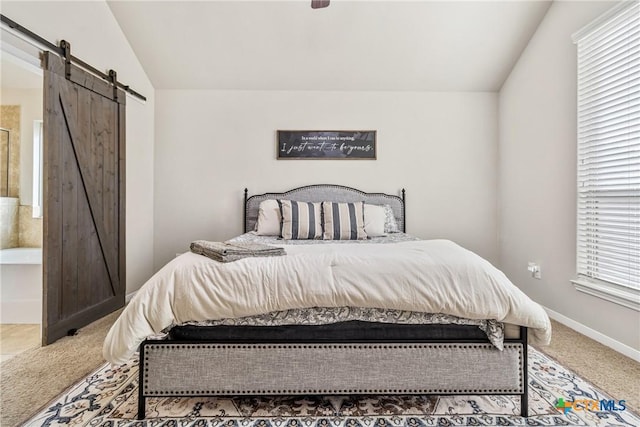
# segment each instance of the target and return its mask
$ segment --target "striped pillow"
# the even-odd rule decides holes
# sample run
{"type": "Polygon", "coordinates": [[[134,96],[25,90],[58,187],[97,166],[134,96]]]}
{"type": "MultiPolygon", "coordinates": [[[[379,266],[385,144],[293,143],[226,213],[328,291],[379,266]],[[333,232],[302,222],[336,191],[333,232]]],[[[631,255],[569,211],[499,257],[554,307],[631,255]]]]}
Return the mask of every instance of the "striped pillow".
{"type": "Polygon", "coordinates": [[[278,200],[282,216],[282,221],[281,234],[283,238],[289,240],[318,239],[322,239],[321,203],[312,203],[287,200],[278,200]]]}
{"type": "Polygon", "coordinates": [[[324,229],[323,240],[360,240],[367,239],[367,235],[364,229],[364,202],[348,203],[322,202],[323,216],[323,225],[324,229]]]}

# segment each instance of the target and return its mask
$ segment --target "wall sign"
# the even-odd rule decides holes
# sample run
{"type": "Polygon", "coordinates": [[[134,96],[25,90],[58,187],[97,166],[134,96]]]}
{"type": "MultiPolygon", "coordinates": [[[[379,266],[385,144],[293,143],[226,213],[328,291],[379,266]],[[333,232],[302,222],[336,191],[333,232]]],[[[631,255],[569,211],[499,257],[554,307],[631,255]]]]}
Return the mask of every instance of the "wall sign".
{"type": "Polygon", "coordinates": [[[277,159],[363,159],[376,160],[376,130],[358,131],[303,131],[277,130],[277,159]]]}

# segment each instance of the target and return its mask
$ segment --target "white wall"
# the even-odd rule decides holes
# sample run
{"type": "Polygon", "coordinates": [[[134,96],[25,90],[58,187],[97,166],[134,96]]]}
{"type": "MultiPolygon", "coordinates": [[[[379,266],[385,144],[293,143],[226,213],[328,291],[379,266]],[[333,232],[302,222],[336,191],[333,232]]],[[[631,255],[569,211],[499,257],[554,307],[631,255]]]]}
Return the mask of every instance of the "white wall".
{"type": "Polygon", "coordinates": [[[55,44],[62,39],[69,41],[72,47],[72,54],[101,70],[116,69],[119,79],[147,97],[147,103],[143,104],[130,97],[127,98],[126,130],[127,134],[127,186],[126,190],[127,212],[126,220],[127,232],[127,292],[131,292],[140,287],[153,272],[153,211],[154,89],[105,1],[69,2],[46,1],[42,2],[20,1],[2,1],[1,12],[11,19],[55,44]]]}
{"type": "MultiPolygon", "coordinates": [[[[0,324],[36,324],[41,322],[42,316],[42,300],[43,296],[42,289],[42,264],[39,260],[37,264],[0,264],[0,281],[2,284],[0,303],[0,324]]],[[[42,254],[37,252],[36,257],[42,259],[42,254]]],[[[30,251],[37,251],[33,249],[27,249],[30,251]]]]}
{"type": "Polygon", "coordinates": [[[242,191],[247,186],[251,194],[284,190],[303,185],[323,183],[343,184],[364,190],[398,194],[403,186],[407,191],[407,231],[420,237],[452,239],[493,261],[497,260],[496,222],[497,138],[497,93],[348,92],[262,91],[182,91],[160,90],[156,92],[155,209],[155,265],[157,269],[178,252],[188,250],[188,244],[195,239],[223,240],[242,233],[242,191]],[[373,129],[378,131],[377,160],[276,160],[276,129],[373,129]]]}
{"type": "Polygon", "coordinates": [[[640,324],[638,312],[576,291],[570,281],[575,276],[576,226],[576,50],[570,36],[614,4],[610,2],[587,2],[555,1],[499,93],[499,192],[500,268],[526,293],[538,302],[556,312],[633,348],[640,349],[640,324]],[[526,269],[528,261],[539,261],[542,268],[542,281],[531,278],[526,269]]]}
{"type": "Polygon", "coordinates": [[[43,120],[43,89],[11,89],[3,88],[1,95],[3,105],[21,105],[21,115],[20,134],[21,138],[20,147],[20,187],[19,196],[21,205],[32,205],[33,183],[33,130],[34,120],[43,120]]]}

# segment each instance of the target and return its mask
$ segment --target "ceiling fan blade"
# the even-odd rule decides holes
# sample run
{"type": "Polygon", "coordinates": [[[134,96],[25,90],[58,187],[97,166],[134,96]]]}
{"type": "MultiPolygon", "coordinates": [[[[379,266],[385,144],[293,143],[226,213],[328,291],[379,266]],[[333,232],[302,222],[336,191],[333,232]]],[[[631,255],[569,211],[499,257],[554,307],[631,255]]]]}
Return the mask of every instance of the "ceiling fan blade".
{"type": "Polygon", "coordinates": [[[324,8],[329,6],[330,2],[330,0],[311,0],[311,6],[313,9],[324,8]]]}

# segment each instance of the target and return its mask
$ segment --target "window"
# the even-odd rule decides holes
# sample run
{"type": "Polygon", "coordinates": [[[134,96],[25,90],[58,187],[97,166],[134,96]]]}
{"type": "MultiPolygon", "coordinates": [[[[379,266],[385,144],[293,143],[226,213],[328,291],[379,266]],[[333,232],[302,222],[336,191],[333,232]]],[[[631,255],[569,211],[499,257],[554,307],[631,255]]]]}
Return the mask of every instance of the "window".
{"type": "Polygon", "coordinates": [[[577,289],[640,311],[640,1],[623,3],[575,35],[578,54],[578,108],[577,269],[578,277],[574,282],[577,289]]]}

